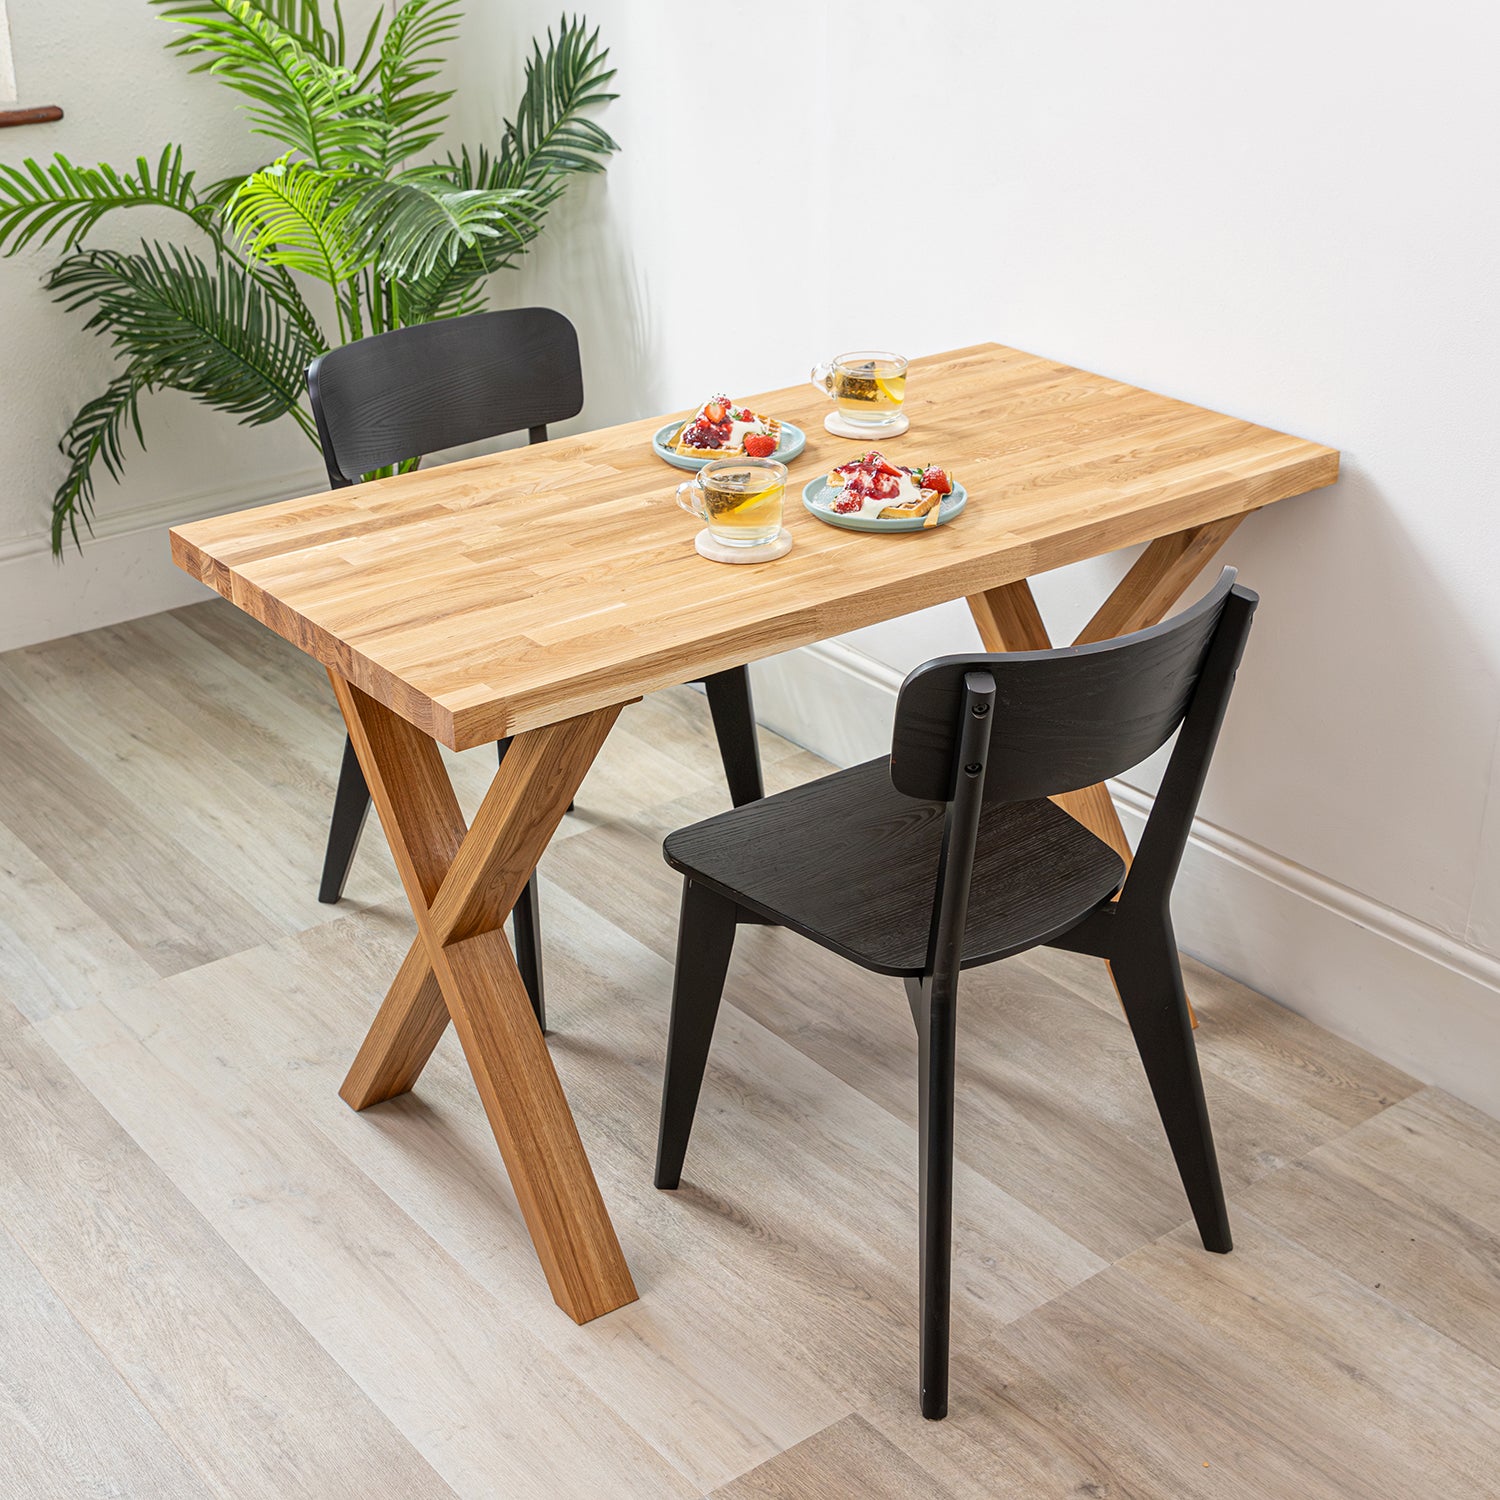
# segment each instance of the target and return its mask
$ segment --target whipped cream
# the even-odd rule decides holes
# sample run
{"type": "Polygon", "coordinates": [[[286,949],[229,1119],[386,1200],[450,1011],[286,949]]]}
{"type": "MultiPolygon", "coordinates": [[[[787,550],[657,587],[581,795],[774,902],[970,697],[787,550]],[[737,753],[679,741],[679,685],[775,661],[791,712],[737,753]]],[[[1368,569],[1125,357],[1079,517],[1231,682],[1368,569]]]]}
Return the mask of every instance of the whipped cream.
{"type": "MultiPolygon", "coordinates": [[[[920,498],[922,491],[909,475],[903,473],[898,479],[897,495],[880,498],[870,496],[864,497],[859,511],[847,510],[840,512],[848,515],[877,516],[880,511],[893,506],[909,506],[915,504],[920,498]]],[[[830,504],[845,498],[845,488],[841,487],[830,497],[830,504]]]]}

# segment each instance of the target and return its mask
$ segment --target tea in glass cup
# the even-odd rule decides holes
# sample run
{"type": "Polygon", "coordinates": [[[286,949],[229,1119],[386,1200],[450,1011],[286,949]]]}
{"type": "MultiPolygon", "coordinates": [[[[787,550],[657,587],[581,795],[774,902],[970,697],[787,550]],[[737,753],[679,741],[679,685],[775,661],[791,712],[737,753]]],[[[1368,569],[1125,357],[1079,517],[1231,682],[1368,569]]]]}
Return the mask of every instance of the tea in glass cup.
{"type": "Polygon", "coordinates": [[[813,386],[833,398],[844,421],[874,433],[894,427],[900,422],[904,400],[908,362],[904,356],[882,351],[853,351],[815,366],[811,374],[813,386]]]}
{"type": "Polygon", "coordinates": [[[713,539],[731,547],[755,547],[775,541],[781,533],[787,467],[772,459],[719,459],[706,464],[693,479],[678,486],[676,495],[679,506],[705,521],[713,539]]]}

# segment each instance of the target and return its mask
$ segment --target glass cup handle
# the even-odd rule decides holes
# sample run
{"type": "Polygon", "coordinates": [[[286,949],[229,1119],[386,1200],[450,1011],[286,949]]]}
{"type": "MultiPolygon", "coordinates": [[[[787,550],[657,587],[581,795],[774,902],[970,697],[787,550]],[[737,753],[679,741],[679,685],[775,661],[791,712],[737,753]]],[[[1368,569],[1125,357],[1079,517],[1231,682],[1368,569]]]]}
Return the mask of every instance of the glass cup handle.
{"type": "Polygon", "coordinates": [[[705,503],[702,498],[702,492],[695,479],[680,483],[675,492],[677,504],[684,510],[702,520],[708,519],[705,503]]]}
{"type": "Polygon", "coordinates": [[[831,361],[817,364],[812,368],[810,377],[812,385],[824,395],[831,397],[833,393],[832,388],[832,378],[833,365],[831,361]]]}

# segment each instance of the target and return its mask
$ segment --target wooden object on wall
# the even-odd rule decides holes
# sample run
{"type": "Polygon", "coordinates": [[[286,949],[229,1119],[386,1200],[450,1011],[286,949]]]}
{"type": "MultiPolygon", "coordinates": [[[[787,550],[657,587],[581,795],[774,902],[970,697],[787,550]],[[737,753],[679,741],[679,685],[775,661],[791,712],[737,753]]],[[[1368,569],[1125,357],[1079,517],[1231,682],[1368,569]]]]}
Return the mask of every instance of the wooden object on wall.
{"type": "Polygon", "coordinates": [[[63,110],[57,105],[48,105],[26,108],[16,108],[0,109],[0,128],[49,123],[61,120],[64,116],[63,110]]]}

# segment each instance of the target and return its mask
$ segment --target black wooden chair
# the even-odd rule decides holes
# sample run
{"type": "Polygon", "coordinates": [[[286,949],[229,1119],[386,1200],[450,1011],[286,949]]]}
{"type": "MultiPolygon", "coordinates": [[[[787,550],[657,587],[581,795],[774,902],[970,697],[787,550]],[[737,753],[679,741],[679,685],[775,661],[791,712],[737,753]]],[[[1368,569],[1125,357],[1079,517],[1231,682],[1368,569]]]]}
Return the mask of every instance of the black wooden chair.
{"type": "MultiPolygon", "coordinates": [[[[307,382],[330,483],[335,489],[350,486],[372,471],[426,454],[527,428],[531,443],[547,441],[547,425],[575,416],[583,406],[582,372],[576,330],[564,315],[543,307],[479,313],[373,336],[330,351],[308,367],[307,382]]],[[[708,703],[733,802],[737,806],[764,795],[747,671],[738,667],[705,679],[708,703]]],[[[319,894],[324,903],[339,902],[370,805],[370,795],[351,742],[346,738],[319,894]]],[[[538,1018],[546,1029],[537,884],[534,873],[512,915],[517,962],[538,1018]]],[[[509,739],[496,746],[503,761],[509,739]]]]}
{"type": "Polygon", "coordinates": [[[665,858],[685,879],[655,1185],[677,1188],[738,921],[779,923],[872,971],[903,978],[919,1038],[921,1277],[921,1408],[926,1417],[941,1418],[947,1410],[956,1011],[959,971],[1046,944],[1107,959],[1204,1244],[1210,1251],[1229,1252],[1231,1238],[1169,911],[1169,898],[1258,598],[1227,569],[1206,598],[1167,622],[1115,640],[1070,649],[940,658],[911,672],[898,697],[891,755],[686,828],[666,839],[665,858]],[[1121,856],[1046,799],[1102,781],[1139,763],[1180,731],[1127,880],[1121,856]]]}

